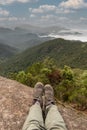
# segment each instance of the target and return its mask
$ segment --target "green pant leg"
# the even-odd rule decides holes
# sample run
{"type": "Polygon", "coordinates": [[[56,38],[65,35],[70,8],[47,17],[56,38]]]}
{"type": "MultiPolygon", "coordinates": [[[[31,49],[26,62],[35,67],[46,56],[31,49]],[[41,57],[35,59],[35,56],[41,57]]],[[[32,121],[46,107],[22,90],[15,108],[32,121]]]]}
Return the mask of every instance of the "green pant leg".
{"type": "Polygon", "coordinates": [[[45,122],[45,126],[47,130],[67,130],[67,129],[65,125],[64,121],[58,110],[57,106],[55,105],[51,105],[50,107],[49,105],[47,109],[46,107],[47,114],[45,122]]]}
{"type": "Polygon", "coordinates": [[[45,129],[44,126],[42,114],[42,112],[39,102],[37,102],[33,105],[32,106],[30,109],[29,113],[25,122],[23,126],[22,130],[44,130],[45,129]]]}

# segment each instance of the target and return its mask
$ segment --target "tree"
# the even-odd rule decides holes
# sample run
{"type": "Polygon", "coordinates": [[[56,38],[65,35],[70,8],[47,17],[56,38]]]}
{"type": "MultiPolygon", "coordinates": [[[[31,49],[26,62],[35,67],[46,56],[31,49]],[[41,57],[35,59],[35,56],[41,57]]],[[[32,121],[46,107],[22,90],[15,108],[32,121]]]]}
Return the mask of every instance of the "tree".
{"type": "Polygon", "coordinates": [[[19,71],[16,77],[16,80],[20,82],[25,84],[26,76],[25,72],[23,71],[19,71]]]}
{"type": "Polygon", "coordinates": [[[74,74],[71,68],[70,67],[65,65],[63,70],[62,73],[63,79],[72,80],[74,80],[74,74]]]}
{"type": "Polygon", "coordinates": [[[82,73],[81,78],[83,86],[86,86],[87,88],[87,70],[86,70],[82,73]]]}

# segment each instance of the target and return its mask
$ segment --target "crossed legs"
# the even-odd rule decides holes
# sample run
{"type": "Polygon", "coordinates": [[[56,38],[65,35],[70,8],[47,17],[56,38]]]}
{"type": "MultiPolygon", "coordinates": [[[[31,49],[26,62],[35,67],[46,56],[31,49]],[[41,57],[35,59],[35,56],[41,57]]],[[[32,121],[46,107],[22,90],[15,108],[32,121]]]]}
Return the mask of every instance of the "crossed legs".
{"type": "Polygon", "coordinates": [[[49,85],[45,85],[45,88],[44,85],[42,83],[38,82],[35,86],[34,91],[34,95],[33,104],[30,109],[29,113],[25,122],[23,126],[22,130],[67,130],[66,126],[65,125],[64,121],[57,108],[57,107],[54,102],[54,95],[53,88],[49,85]],[[45,121],[43,120],[42,105],[42,100],[43,102],[42,98],[44,92],[45,98],[45,121]]]}

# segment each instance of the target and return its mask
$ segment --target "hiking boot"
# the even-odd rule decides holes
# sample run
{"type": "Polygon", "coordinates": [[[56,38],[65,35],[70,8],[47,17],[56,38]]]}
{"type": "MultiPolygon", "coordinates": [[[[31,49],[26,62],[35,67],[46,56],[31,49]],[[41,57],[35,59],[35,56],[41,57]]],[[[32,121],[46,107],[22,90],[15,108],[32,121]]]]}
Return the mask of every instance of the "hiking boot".
{"type": "Polygon", "coordinates": [[[47,105],[55,104],[54,99],[54,91],[51,85],[49,84],[45,85],[45,89],[44,87],[45,91],[45,107],[49,106],[47,105]]]}
{"type": "Polygon", "coordinates": [[[33,104],[37,102],[37,100],[40,104],[42,108],[43,103],[43,99],[42,98],[44,90],[44,85],[40,82],[38,82],[35,84],[34,91],[33,104]]]}

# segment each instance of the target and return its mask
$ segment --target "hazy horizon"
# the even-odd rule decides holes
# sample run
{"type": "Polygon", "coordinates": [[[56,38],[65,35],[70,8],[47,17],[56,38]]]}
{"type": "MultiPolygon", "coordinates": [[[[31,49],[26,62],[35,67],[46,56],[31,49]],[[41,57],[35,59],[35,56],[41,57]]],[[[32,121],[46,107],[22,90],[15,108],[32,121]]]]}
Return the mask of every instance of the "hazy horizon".
{"type": "Polygon", "coordinates": [[[16,27],[29,28],[31,25],[32,29],[34,25],[34,27],[50,27],[54,26],[64,28],[69,30],[68,35],[66,31],[65,34],[60,34],[56,32],[57,33],[51,34],[54,32],[50,32],[49,35],[50,37],[59,38],[59,37],[62,38],[72,40],[76,40],[87,41],[87,20],[87,0],[43,0],[45,1],[39,0],[0,0],[0,27],[4,27],[13,29],[16,27]],[[77,35],[71,34],[73,32],[81,33],[81,35],[77,35]],[[69,33],[70,32],[70,35],[69,33]]]}
{"type": "Polygon", "coordinates": [[[0,26],[0,28],[2,28],[3,30],[3,28],[15,30],[15,28],[19,27],[17,28],[22,29],[24,29],[25,33],[27,30],[27,33],[31,33],[29,32],[36,34],[41,38],[41,37],[44,38],[48,37],[57,38],[62,38],[68,40],[78,40],[83,42],[87,42],[87,30],[85,29],[74,29],[63,27],[61,25],[61,27],[57,25],[42,26],[42,27],[38,25],[37,27],[37,25],[29,24],[23,24],[25,25],[21,24],[23,25],[17,25],[10,27],[12,26],[7,27],[9,26],[0,26]],[[54,26],[54,30],[50,29],[52,30],[48,31],[48,35],[46,32],[47,30],[44,29],[48,29],[45,27],[53,28],[54,26]],[[55,27],[58,28],[59,28],[58,32],[57,29],[55,31],[55,27]],[[43,32],[41,32],[42,30],[43,29],[45,30],[44,34],[43,32]],[[42,35],[40,35],[38,34],[43,33],[42,35]],[[33,31],[33,32],[30,31],[34,30],[33,31]],[[40,33],[38,31],[39,29],[40,33]],[[42,28],[43,26],[44,28],[42,28]],[[32,28],[29,28],[30,27],[32,28]]]}

